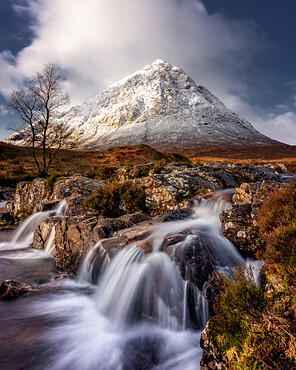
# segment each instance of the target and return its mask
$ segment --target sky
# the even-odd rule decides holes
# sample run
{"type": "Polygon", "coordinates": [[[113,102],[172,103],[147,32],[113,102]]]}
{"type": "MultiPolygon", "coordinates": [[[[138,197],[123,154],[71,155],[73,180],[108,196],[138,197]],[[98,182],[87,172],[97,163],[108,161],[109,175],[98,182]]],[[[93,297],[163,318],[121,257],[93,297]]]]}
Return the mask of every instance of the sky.
{"type": "Polygon", "coordinates": [[[290,144],[296,144],[296,46],[296,0],[290,0],[162,0],[0,0],[0,141],[12,133],[5,128],[13,121],[6,110],[6,99],[10,92],[23,86],[26,80],[50,61],[59,65],[63,75],[63,89],[70,94],[71,105],[80,104],[111,84],[157,59],[163,59],[180,67],[199,84],[206,86],[225,103],[227,107],[249,120],[256,129],[271,137],[290,144]]]}

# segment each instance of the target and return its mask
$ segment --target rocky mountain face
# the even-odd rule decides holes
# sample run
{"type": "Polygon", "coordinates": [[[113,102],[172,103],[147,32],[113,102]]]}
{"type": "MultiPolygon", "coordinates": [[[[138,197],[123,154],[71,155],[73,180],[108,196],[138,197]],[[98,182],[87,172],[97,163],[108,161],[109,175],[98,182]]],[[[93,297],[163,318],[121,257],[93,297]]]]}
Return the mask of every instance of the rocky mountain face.
{"type": "MultiPolygon", "coordinates": [[[[67,112],[60,115],[56,122],[64,124],[73,132],[73,139],[79,139],[79,147],[93,149],[105,149],[130,145],[147,144],[157,149],[178,152],[191,152],[205,146],[244,145],[250,144],[255,145],[276,143],[277,142],[261,134],[247,121],[225,107],[221,101],[203,86],[199,86],[181,69],[163,60],[157,60],[133,74],[117,82],[88,101],[71,109],[67,112]]],[[[25,133],[17,133],[8,137],[5,142],[10,144],[25,145],[27,140],[25,133]]]]}

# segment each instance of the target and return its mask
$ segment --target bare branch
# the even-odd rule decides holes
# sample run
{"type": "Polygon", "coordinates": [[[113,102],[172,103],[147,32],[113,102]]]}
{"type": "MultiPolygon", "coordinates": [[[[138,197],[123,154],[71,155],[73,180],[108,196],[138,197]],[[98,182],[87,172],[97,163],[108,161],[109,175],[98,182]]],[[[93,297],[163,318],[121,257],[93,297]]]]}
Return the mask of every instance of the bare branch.
{"type": "Polygon", "coordinates": [[[62,93],[60,71],[58,66],[52,63],[47,63],[41,72],[37,72],[29,82],[27,88],[11,93],[8,100],[8,107],[10,111],[17,114],[22,124],[16,130],[16,125],[12,125],[12,129],[27,137],[25,142],[33,147],[33,154],[38,170],[40,176],[46,176],[53,160],[63,147],[67,147],[71,141],[71,132],[61,123],[55,119],[58,108],[69,103],[69,95],[62,93]],[[42,161],[37,159],[35,147],[42,147],[42,161]]]}

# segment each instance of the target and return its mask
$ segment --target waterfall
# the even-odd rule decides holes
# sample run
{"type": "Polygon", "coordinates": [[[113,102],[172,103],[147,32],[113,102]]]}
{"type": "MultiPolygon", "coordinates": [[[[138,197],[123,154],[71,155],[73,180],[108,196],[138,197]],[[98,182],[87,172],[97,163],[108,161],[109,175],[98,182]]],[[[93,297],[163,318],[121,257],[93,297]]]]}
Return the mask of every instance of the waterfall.
{"type": "MultiPolygon", "coordinates": [[[[0,243],[0,250],[15,249],[26,249],[32,244],[35,230],[43,221],[50,217],[63,217],[67,215],[68,211],[68,207],[66,201],[62,199],[53,210],[49,211],[38,212],[31,215],[24,220],[17,228],[13,233],[12,237],[10,242],[0,243]]],[[[50,236],[51,236],[52,240],[49,240],[47,244],[48,248],[47,252],[53,253],[54,247],[53,242],[54,244],[54,234],[52,237],[53,231],[50,236]]]]}
{"type": "Polygon", "coordinates": [[[54,225],[51,231],[50,235],[46,243],[44,251],[48,254],[52,256],[54,256],[55,252],[55,227],[54,225]]]}
{"type": "MultiPolygon", "coordinates": [[[[132,243],[124,248],[119,247],[111,251],[104,248],[104,240],[95,243],[85,257],[76,279],[65,279],[55,283],[46,294],[28,296],[28,298],[20,301],[23,306],[18,315],[18,323],[25,325],[38,323],[38,339],[30,340],[31,352],[30,362],[22,362],[20,367],[62,370],[125,369],[198,369],[202,351],[199,346],[200,330],[205,326],[208,319],[208,306],[203,290],[199,290],[192,279],[192,266],[189,262],[182,274],[177,259],[179,253],[193,250],[198,255],[206,255],[213,268],[229,271],[237,264],[242,263],[243,259],[232,244],[223,236],[220,229],[219,214],[223,209],[229,208],[229,204],[221,200],[215,202],[202,200],[196,207],[192,218],[158,224],[146,239],[132,243]],[[168,243],[171,237],[174,242],[168,243]],[[141,249],[148,244],[149,248],[141,249]]],[[[30,246],[35,229],[45,218],[53,216],[63,217],[67,211],[66,203],[60,203],[53,211],[37,213],[31,216],[21,224],[14,234],[13,243],[30,246]]],[[[54,253],[55,230],[53,227],[44,250],[48,253],[54,253]]],[[[9,368],[19,368],[13,365],[17,358],[14,346],[11,350],[11,362],[9,368]]]]}
{"type": "Polygon", "coordinates": [[[95,243],[93,247],[89,250],[82,263],[79,269],[78,276],[78,280],[90,283],[97,283],[100,276],[105,271],[107,266],[110,262],[110,258],[108,254],[102,246],[102,240],[96,243],[95,243]]]}

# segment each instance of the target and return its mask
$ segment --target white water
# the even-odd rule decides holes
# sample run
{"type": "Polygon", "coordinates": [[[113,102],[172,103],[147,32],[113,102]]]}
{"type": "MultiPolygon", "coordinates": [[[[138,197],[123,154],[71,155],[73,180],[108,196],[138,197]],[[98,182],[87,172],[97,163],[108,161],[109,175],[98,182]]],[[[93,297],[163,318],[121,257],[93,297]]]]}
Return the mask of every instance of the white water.
{"type": "Polygon", "coordinates": [[[48,254],[54,256],[55,254],[55,227],[54,225],[51,231],[50,235],[46,243],[44,251],[48,254]]]}
{"type": "MultiPolygon", "coordinates": [[[[0,243],[0,251],[5,250],[14,250],[25,249],[29,248],[33,241],[34,233],[37,227],[46,219],[50,217],[65,217],[68,211],[68,207],[66,201],[62,199],[57,205],[54,209],[50,211],[38,212],[31,215],[24,220],[18,227],[14,232],[12,236],[11,241],[7,242],[0,243]]],[[[52,248],[52,240],[51,242],[50,249],[53,250],[54,246],[52,248]]]]}
{"type": "Polygon", "coordinates": [[[7,201],[0,201],[0,209],[4,207],[6,205],[7,201]]]}
{"type": "MultiPolygon", "coordinates": [[[[199,236],[201,244],[212,256],[212,262],[216,268],[230,268],[244,261],[235,248],[221,233],[218,214],[229,205],[225,202],[203,201],[196,209],[194,218],[180,221],[167,222],[157,226],[154,231],[144,242],[150,245],[152,252],[146,255],[136,242],[116,253],[106,252],[101,241],[95,244],[83,262],[76,280],[67,279],[55,284],[55,290],[44,297],[27,299],[28,305],[24,309],[21,317],[26,322],[39,318],[39,322],[45,322],[45,326],[39,334],[40,349],[36,344],[36,350],[32,347],[33,358],[27,368],[88,370],[99,369],[178,369],[183,370],[198,369],[202,351],[199,346],[200,331],[195,330],[204,327],[208,319],[208,311],[207,302],[202,293],[190,282],[183,280],[178,267],[162,249],[166,236],[190,230],[192,234],[188,235],[177,247],[185,248],[199,236]],[[47,327],[46,322],[52,323],[47,327]]],[[[17,244],[29,245],[33,236],[34,228],[48,216],[47,211],[32,216],[23,223],[15,234],[12,245],[17,244]]],[[[46,246],[47,252],[53,253],[54,243],[54,228],[46,246]]],[[[61,207],[57,207],[53,215],[61,214],[61,207]]]]}

